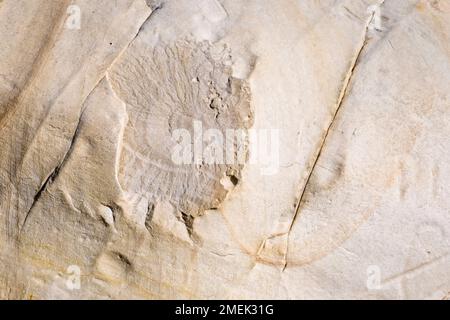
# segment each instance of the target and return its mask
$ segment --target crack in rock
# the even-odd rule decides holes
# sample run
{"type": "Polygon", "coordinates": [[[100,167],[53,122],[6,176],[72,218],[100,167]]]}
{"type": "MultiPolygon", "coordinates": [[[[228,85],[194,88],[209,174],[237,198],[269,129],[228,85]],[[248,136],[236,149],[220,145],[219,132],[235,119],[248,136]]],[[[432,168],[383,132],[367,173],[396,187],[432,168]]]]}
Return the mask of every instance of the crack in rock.
{"type": "Polygon", "coordinates": [[[19,234],[23,229],[32,211],[40,199],[42,195],[48,188],[57,178],[59,173],[72,153],[76,140],[79,134],[83,116],[86,109],[82,109],[73,135],[69,142],[69,147],[67,151],[63,156],[58,166],[54,168],[42,185],[36,193],[34,197],[33,202],[27,212],[19,230],[19,234]]]}
{"type": "MultiPolygon", "coordinates": [[[[315,155],[313,163],[310,168],[306,181],[303,187],[298,201],[295,208],[295,212],[292,220],[286,233],[287,234],[286,241],[286,251],[285,249],[283,272],[287,267],[288,263],[289,241],[291,232],[297,218],[298,218],[302,204],[312,176],[325,145],[329,134],[335,122],[347,95],[348,91],[355,69],[360,61],[361,55],[367,45],[368,39],[367,35],[369,31],[369,28],[374,18],[375,12],[372,12],[365,25],[364,32],[361,43],[352,61],[343,83],[333,116],[322,138],[321,143],[315,155]]],[[[384,2],[384,0],[379,5],[381,6],[384,2]]]]}

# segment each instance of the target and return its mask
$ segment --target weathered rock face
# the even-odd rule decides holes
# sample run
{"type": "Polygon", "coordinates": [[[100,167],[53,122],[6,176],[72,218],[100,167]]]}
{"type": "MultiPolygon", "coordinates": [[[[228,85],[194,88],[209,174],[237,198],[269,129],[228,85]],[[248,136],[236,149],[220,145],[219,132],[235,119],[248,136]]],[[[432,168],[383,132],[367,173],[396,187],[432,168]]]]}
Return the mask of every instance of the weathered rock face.
{"type": "Polygon", "coordinates": [[[2,0],[0,6],[0,297],[6,299],[101,298],[395,298],[447,298],[450,291],[450,147],[450,2],[446,0],[347,0],[343,1],[255,0],[75,0],[2,0]]]}

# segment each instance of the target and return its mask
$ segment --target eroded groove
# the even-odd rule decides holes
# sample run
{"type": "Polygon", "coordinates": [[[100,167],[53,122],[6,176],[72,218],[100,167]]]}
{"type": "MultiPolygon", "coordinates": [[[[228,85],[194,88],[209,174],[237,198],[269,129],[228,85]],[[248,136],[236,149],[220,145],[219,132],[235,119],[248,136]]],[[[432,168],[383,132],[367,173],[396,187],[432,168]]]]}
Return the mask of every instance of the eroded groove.
{"type": "Polygon", "coordinates": [[[151,223],[153,218],[155,207],[155,205],[154,204],[149,202],[147,208],[147,210],[144,225],[151,235],[152,233],[152,227],[151,223]]]}
{"type": "MultiPolygon", "coordinates": [[[[41,197],[43,193],[53,182],[57,177],[61,169],[62,169],[73,150],[74,144],[78,136],[81,122],[85,109],[82,109],[78,121],[74,134],[69,142],[69,146],[68,150],[64,155],[59,165],[55,167],[48,177],[41,186],[35,195],[32,203],[30,208],[26,214],[24,219],[19,229],[19,235],[24,227],[32,211],[41,197]]],[[[152,11],[141,25],[135,35],[131,40],[117,56],[105,71],[104,75],[98,81],[93,87],[91,91],[84,100],[82,104],[85,104],[89,97],[99,84],[106,76],[108,71],[122,55],[131,45],[134,41],[155,12],[162,8],[162,5],[159,5],[152,11]]]]}
{"type": "MultiPolygon", "coordinates": [[[[343,85],[338,98],[335,111],[331,120],[322,138],[320,146],[316,152],[312,166],[310,168],[306,181],[303,187],[298,201],[296,205],[294,215],[287,232],[286,247],[284,259],[284,265],[282,271],[286,270],[288,263],[288,257],[290,234],[300,211],[301,205],[304,200],[305,195],[313,173],[326,143],[329,134],[333,126],[347,94],[355,69],[359,62],[363,51],[367,44],[368,40],[367,35],[369,31],[369,27],[374,18],[375,13],[372,13],[366,22],[361,43],[352,62],[344,80],[343,85]]],[[[383,0],[380,4],[381,6],[384,2],[383,0]]]]}
{"type": "Polygon", "coordinates": [[[27,75],[25,80],[16,96],[6,102],[6,108],[0,118],[0,131],[4,128],[10,119],[18,112],[16,107],[23,97],[23,96],[27,90],[32,87],[37,75],[44,67],[50,52],[64,23],[66,16],[66,9],[71,1],[65,0],[64,5],[60,5],[60,10],[55,14],[56,18],[54,18],[55,23],[49,27],[46,34],[31,63],[31,68],[27,75]]]}
{"type": "MultiPolygon", "coordinates": [[[[141,25],[138,30],[134,36],[128,43],[119,53],[116,58],[112,61],[108,68],[106,69],[105,74],[109,71],[122,56],[125,53],[142,31],[147,23],[148,23],[154,14],[155,13],[161,9],[162,9],[163,5],[161,4],[160,4],[153,9],[141,25]]],[[[103,76],[96,85],[95,88],[98,84],[103,78],[103,76]]]]}
{"type": "Polygon", "coordinates": [[[75,143],[79,134],[80,129],[83,116],[86,108],[82,109],[82,110],[78,119],[77,125],[73,135],[69,142],[69,147],[67,151],[64,155],[59,165],[55,167],[43,184],[42,184],[40,189],[39,189],[34,197],[33,202],[25,217],[23,222],[19,230],[19,234],[22,231],[32,211],[41,197],[44,191],[46,191],[49,186],[55,181],[60,171],[64,166],[73,151],[75,143]]]}

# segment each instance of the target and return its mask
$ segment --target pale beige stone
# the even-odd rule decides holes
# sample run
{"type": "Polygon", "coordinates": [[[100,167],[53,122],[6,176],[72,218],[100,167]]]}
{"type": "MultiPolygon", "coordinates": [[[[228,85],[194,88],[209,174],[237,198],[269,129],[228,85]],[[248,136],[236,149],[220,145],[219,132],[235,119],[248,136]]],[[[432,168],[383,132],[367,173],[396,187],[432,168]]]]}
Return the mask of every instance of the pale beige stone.
{"type": "Polygon", "coordinates": [[[296,1],[292,0],[76,0],[2,0],[0,4],[0,293],[1,299],[118,298],[171,299],[175,298],[296,299],[326,298],[335,299],[445,299],[450,293],[450,199],[450,3],[445,0],[296,1]],[[200,121],[204,130],[215,129],[224,134],[230,129],[238,129],[248,136],[235,144],[244,154],[244,164],[173,163],[174,130],[185,128],[193,135],[193,122],[200,121]],[[279,149],[272,145],[276,163],[251,161],[260,149],[249,134],[279,130],[279,149]],[[79,27],[70,24],[79,8],[79,27]]]}

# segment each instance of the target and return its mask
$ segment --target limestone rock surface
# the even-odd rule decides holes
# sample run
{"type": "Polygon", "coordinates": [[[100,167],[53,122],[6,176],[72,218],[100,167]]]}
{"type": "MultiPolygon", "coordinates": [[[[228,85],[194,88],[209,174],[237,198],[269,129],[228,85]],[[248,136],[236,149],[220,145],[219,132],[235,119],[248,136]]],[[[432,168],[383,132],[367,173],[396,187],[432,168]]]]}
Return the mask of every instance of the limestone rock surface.
{"type": "Polygon", "coordinates": [[[450,289],[450,1],[442,0],[67,0],[0,0],[0,299],[449,299],[450,289]]]}

